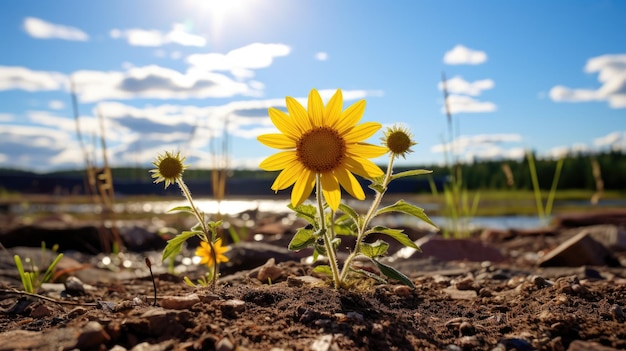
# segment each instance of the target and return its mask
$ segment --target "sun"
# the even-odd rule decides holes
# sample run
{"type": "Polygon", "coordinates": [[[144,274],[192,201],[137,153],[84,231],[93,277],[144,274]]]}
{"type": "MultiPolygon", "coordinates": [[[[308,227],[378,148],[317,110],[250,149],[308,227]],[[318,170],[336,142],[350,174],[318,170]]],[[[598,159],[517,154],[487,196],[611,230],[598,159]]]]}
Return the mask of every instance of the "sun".
{"type": "Polygon", "coordinates": [[[195,12],[200,19],[204,20],[209,28],[210,35],[213,42],[219,42],[223,36],[225,29],[227,25],[239,25],[250,19],[250,15],[253,14],[258,0],[188,0],[186,3],[191,11],[195,12]]]}

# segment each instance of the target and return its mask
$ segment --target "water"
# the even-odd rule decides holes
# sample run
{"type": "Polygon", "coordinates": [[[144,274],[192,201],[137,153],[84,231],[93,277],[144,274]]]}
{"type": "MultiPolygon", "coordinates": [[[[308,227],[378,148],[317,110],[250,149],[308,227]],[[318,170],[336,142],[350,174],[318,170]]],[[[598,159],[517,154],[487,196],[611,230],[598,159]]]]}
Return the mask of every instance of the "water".
{"type": "MultiPolygon", "coordinates": [[[[234,216],[247,211],[257,211],[263,213],[287,214],[292,211],[286,206],[290,203],[288,199],[239,199],[218,201],[206,198],[193,199],[197,207],[202,211],[210,215],[218,213],[234,216]]],[[[549,221],[540,221],[537,216],[520,216],[509,215],[505,216],[474,217],[462,225],[469,229],[483,228],[508,229],[512,228],[519,229],[527,229],[545,226],[549,221]]],[[[11,207],[10,212],[17,215],[24,215],[38,212],[79,214],[94,213],[100,213],[102,208],[98,205],[86,204],[47,203],[41,204],[15,205],[11,207]]],[[[134,201],[120,202],[114,205],[115,213],[140,214],[152,213],[156,215],[166,213],[174,207],[190,205],[183,199],[180,200],[146,201],[134,201]]],[[[418,219],[408,215],[399,214],[377,219],[373,224],[391,227],[408,227],[431,228],[431,226],[418,219]]],[[[361,213],[365,212],[370,202],[353,201],[347,200],[347,204],[351,206],[361,213]]],[[[440,216],[429,216],[436,225],[441,228],[449,226],[450,222],[447,218],[440,216]]],[[[426,214],[434,212],[439,207],[435,204],[427,203],[416,204],[425,209],[426,214]]]]}

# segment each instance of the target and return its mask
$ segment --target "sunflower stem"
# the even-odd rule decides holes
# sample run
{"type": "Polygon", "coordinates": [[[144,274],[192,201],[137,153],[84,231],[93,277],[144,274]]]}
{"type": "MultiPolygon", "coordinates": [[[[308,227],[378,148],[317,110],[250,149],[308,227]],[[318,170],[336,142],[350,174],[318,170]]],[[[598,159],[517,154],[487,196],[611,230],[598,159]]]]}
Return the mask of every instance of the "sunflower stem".
{"type": "Polygon", "coordinates": [[[326,227],[325,215],[323,203],[322,198],[322,191],[321,178],[320,174],[316,174],[316,196],[319,210],[320,222],[320,229],[324,236],[324,243],[333,277],[334,284],[335,288],[339,288],[341,285],[341,281],[336,257],[334,249],[332,245],[332,239],[329,232],[326,227]]]}
{"type": "Polygon", "coordinates": [[[393,163],[395,155],[391,153],[387,169],[382,185],[384,190],[377,192],[375,198],[372,203],[372,204],[362,222],[358,227],[358,232],[353,252],[346,258],[339,280],[341,284],[346,278],[352,260],[358,256],[360,252],[359,248],[365,236],[366,230],[371,220],[373,219],[378,208],[387,189],[387,187],[391,180],[393,163]]]}
{"type": "Polygon", "coordinates": [[[193,212],[195,216],[199,222],[202,228],[203,236],[201,239],[208,243],[211,251],[211,255],[213,259],[213,274],[211,280],[211,289],[214,290],[216,286],[216,282],[218,273],[217,262],[217,254],[215,248],[213,244],[213,237],[209,235],[209,230],[205,221],[203,213],[198,210],[193,201],[190,191],[183,180],[181,176],[176,181],[183,194],[189,202],[193,212]]]}

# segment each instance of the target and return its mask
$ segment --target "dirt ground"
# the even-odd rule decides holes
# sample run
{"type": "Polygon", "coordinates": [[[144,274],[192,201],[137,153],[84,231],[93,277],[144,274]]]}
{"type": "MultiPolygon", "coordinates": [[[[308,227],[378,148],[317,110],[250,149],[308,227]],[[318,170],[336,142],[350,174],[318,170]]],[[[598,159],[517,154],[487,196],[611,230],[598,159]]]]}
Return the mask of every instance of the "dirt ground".
{"type": "MultiPolygon", "coordinates": [[[[621,267],[593,266],[567,267],[540,267],[531,259],[541,250],[548,251],[564,240],[558,233],[551,235],[515,235],[507,237],[506,241],[495,242],[492,236],[475,237],[476,241],[490,240],[506,257],[502,262],[443,261],[432,257],[416,258],[403,262],[399,268],[415,283],[415,290],[394,282],[383,284],[368,281],[350,290],[335,290],[312,271],[313,267],[296,259],[266,264],[274,279],[260,278],[259,268],[224,273],[215,291],[187,286],[182,282],[182,274],[174,275],[160,271],[156,274],[157,298],[155,307],[153,284],[144,267],[131,274],[103,269],[94,264],[79,266],[71,275],[81,278],[78,286],[58,284],[44,286],[37,296],[27,296],[19,292],[20,285],[10,270],[3,271],[0,282],[0,350],[300,350],[326,351],[331,350],[601,350],[626,349],[626,274],[621,267]]],[[[81,256],[74,258],[77,263],[95,262],[102,257],[81,256]]],[[[185,273],[193,279],[204,273],[200,270],[185,273]]],[[[141,262],[143,255],[139,254],[128,259],[141,262]]],[[[625,263],[623,252],[616,252],[620,261],[625,263]]]]}

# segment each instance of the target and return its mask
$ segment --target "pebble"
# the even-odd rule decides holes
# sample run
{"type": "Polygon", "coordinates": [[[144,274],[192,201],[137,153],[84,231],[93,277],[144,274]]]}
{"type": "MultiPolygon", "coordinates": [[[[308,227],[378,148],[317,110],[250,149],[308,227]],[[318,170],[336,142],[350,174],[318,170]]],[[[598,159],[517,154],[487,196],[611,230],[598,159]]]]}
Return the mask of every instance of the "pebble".
{"type": "Polygon", "coordinates": [[[94,321],[90,321],[81,329],[75,348],[82,350],[87,349],[91,349],[106,342],[110,340],[110,337],[104,329],[99,323],[94,321]]]}
{"type": "Polygon", "coordinates": [[[614,320],[622,324],[625,320],[626,322],[626,317],[624,312],[620,305],[616,304],[614,304],[610,309],[611,316],[612,316],[614,320]]]}
{"type": "Polygon", "coordinates": [[[233,343],[228,337],[224,337],[215,344],[215,350],[218,351],[231,351],[235,350],[235,345],[233,345],[233,343]]]}
{"type": "Polygon", "coordinates": [[[82,295],[86,294],[85,293],[85,289],[84,285],[82,281],[76,277],[72,276],[69,276],[64,283],[65,289],[67,294],[75,296],[82,295]]]}
{"type": "Polygon", "coordinates": [[[240,313],[244,311],[245,311],[245,302],[241,300],[237,299],[231,299],[222,303],[221,308],[223,313],[240,313]]]}
{"type": "Polygon", "coordinates": [[[275,265],[275,258],[270,258],[258,271],[256,278],[260,281],[264,283],[274,282],[278,280],[283,274],[283,270],[275,265]]]}
{"type": "Polygon", "coordinates": [[[292,276],[288,277],[287,282],[288,286],[292,287],[313,286],[321,286],[325,285],[324,281],[318,278],[311,276],[292,276]]]}
{"type": "Polygon", "coordinates": [[[163,308],[177,310],[183,310],[191,308],[194,305],[201,302],[201,301],[198,295],[194,293],[183,296],[166,296],[161,299],[160,303],[163,308]]]}
{"type": "Polygon", "coordinates": [[[384,331],[382,324],[378,323],[373,323],[371,329],[372,336],[373,335],[382,335],[384,331]]]}
{"type": "Polygon", "coordinates": [[[411,288],[405,285],[401,285],[394,287],[394,289],[393,290],[396,295],[402,297],[408,297],[412,295],[412,291],[411,288]]]}
{"type": "Polygon", "coordinates": [[[541,289],[544,288],[550,287],[554,285],[554,282],[546,280],[546,279],[540,276],[533,276],[531,279],[536,286],[541,289]]]}

